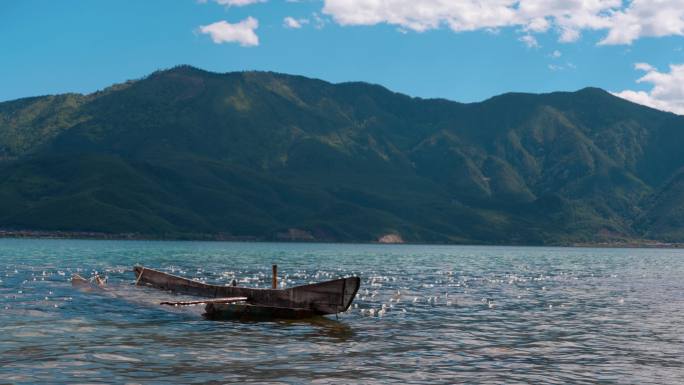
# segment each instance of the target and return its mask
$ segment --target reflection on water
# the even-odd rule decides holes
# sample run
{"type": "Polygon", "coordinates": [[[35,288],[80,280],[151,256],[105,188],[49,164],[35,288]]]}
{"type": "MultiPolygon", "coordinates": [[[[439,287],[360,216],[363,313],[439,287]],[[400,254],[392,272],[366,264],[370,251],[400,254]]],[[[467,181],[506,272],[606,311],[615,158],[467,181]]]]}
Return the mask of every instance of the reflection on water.
{"type": "Polygon", "coordinates": [[[208,383],[254,382],[263,383],[554,383],[677,384],[684,378],[684,295],[684,251],[543,248],[167,242],[17,240],[0,240],[0,383],[98,383],[208,383]],[[172,294],[133,285],[132,265],[142,264],[208,282],[225,283],[237,278],[241,285],[264,287],[270,284],[270,263],[277,263],[286,287],[351,275],[362,276],[362,286],[352,308],[341,316],[289,322],[216,322],[203,319],[203,306],[175,307],[158,306],[172,294]],[[109,277],[107,291],[82,291],[71,287],[68,280],[74,272],[87,277],[95,273],[109,277]]]}

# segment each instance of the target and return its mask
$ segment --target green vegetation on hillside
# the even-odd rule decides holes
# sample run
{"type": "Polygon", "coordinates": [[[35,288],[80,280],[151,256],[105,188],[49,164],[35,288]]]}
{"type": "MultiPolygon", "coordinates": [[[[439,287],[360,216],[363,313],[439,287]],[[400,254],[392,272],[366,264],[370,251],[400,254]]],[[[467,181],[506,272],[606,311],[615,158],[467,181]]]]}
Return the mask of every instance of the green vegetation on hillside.
{"type": "Polygon", "coordinates": [[[386,234],[396,234],[411,242],[555,244],[643,239],[684,242],[684,150],[684,117],[633,104],[599,89],[543,94],[503,94],[480,103],[464,104],[443,100],[412,98],[369,83],[333,84],[303,77],[264,72],[210,73],[185,65],[85,96],[73,94],[30,98],[0,103],[0,229],[87,231],[171,237],[221,236],[267,240],[292,238],[349,241],[373,241],[386,234]]]}

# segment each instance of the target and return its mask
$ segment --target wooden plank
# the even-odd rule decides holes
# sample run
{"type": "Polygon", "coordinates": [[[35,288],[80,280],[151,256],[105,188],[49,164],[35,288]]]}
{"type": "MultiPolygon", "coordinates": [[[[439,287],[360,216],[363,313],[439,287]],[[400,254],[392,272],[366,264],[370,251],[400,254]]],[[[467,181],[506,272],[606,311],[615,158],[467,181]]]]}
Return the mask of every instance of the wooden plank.
{"type": "Polygon", "coordinates": [[[228,298],[221,298],[201,300],[192,301],[188,301],[170,302],[168,301],[160,302],[160,305],[179,306],[184,306],[200,304],[217,303],[230,303],[246,301],[248,297],[232,297],[228,298]]]}
{"type": "Polygon", "coordinates": [[[273,264],[272,267],[272,289],[277,289],[277,265],[273,264]]]}

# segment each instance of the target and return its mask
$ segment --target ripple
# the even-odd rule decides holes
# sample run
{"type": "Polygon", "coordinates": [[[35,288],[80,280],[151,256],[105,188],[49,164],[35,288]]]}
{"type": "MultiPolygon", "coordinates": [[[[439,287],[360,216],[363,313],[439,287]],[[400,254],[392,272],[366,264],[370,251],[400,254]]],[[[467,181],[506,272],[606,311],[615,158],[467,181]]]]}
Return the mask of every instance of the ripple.
{"type": "Polygon", "coordinates": [[[106,380],[123,383],[169,382],[348,383],[645,383],[676,384],[684,377],[682,325],[684,320],[684,250],[648,250],[427,246],[94,241],[0,240],[0,353],[0,379],[12,382],[83,383],[106,380]],[[348,275],[361,275],[363,284],[352,309],[323,321],[247,323],[206,321],[201,317],[202,307],[170,308],[156,305],[170,294],[134,286],[130,267],[138,262],[206,282],[226,284],[234,278],[246,285],[264,287],[270,285],[270,264],[278,262],[281,279],[288,287],[348,275]],[[109,290],[101,293],[76,291],[67,282],[73,271],[86,276],[95,272],[108,276],[109,290]]]}
{"type": "Polygon", "coordinates": [[[99,353],[97,354],[93,354],[93,357],[101,360],[110,361],[114,361],[135,362],[141,362],[141,360],[139,359],[134,358],[121,355],[104,353],[99,353]]]}

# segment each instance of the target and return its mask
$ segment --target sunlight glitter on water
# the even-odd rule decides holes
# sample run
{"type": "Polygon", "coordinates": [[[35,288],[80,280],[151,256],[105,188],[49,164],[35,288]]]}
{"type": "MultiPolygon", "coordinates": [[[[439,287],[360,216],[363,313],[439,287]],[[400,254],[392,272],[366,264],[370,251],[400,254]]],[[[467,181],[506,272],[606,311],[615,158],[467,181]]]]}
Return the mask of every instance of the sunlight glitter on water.
{"type": "Polygon", "coordinates": [[[684,250],[610,250],[592,249],[233,243],[21,240],[0,240],[0,382],[57,383],[89,382],[105,379],[111,382],[152,383],[254,382],[321,383],[678,383],[684,376],[682,326],[684,319],[684,250]],[[282,281],[287,287],[358,274],[363,282],[353,306],[342,315],[312,322],[237,323],[205,321],[202,306],[176,308],[157,305],[170,294],[133,285],[132,265],[142,264],[206,282],[227,284],[234,278],[246,286],[269,287],[271,263],[278,263],[282,281]],[[76,272],[87,277],[96,272],[108,277],[109,290],[105,293],[77,291],[70,286],[69,277],[76,272]]]}

